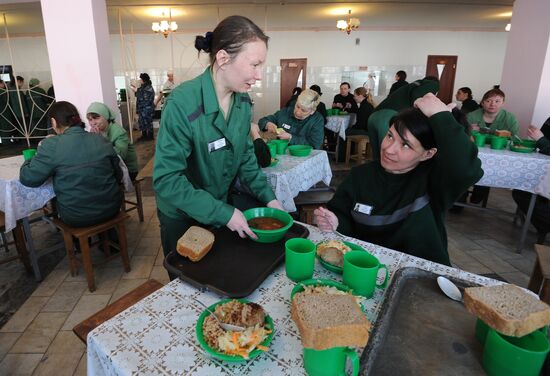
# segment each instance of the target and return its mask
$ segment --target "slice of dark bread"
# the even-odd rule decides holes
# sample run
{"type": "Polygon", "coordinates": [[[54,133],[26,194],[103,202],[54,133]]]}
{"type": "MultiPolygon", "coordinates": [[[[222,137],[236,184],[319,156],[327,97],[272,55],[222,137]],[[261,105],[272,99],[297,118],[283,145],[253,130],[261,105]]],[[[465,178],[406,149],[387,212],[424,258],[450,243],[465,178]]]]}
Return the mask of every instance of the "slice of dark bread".
{"type": "Polygon", "coordinates": [[[352,295],[314,294],[301,292],[295,295],[292,301],[291,315],[299,329],[302,343],[304,347],[319,350],[327,349],[332,347],[353,346],[363,347],[368,343],[370,323],[352,295]]]}
{"type": "Polygon", "coordinates": [[[550,306],[529,293],[514,285],[510,284],[504,284],[502,285],[466,288],[464,295],[464,302],[468,311],[476,315],[489,326],[500,333],[510,336],[520,337],[530,333],[546,325],[550,324],[550,306]]]}

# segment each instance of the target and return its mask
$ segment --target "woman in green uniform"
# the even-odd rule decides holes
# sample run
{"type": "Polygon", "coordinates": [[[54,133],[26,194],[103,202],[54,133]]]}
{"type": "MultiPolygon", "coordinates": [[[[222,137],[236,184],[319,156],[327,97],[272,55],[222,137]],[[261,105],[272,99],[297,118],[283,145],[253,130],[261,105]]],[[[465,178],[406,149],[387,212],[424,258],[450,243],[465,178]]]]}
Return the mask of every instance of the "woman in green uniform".
{"type": "Polygon", "coordinates": [[[261,77],[262,68],[266,58],[268,37],[250,20],[241,16],[230,16],[220,22],[213,32],[196,38],[195,48],[209,53],[211,65],[199,76],[178,86],[167,99],[163,113],[156,147],[153,180],[161,230],[161,239],[165,255],[175,249],[178,238],[195,222],[205,225],[226,226],[243,238],[247,235],[254,237],[242,212],[227,203],[228,194],[232,182],[237,177],[250,188],[258,200],[270,207],[282,209],[257,162],[249,135],[251,116],[251,101],[247,92],[261,77]]]}
{"type": "Polygon", "coordinates": [[[478,130],[481,128],[488,128],[492,131],[501,130],[509,130],[515,136],[519,131],[519,124],[514,114],[503,109],[505,98],[504,92],[499,89],[491,89],[485,93],[482,99],[480,108],[467,114],[467,120],[471,125],[473,130],[478,130]]]}
{"type": "Polygon", "coordinates": [[[406,109],[390,120],[391,126],[380,147],[380,159],[354,168],[338,188],[333,199],[327,204],[327,208],[317,208],[314,213],[316,222],[322,231],[338,230],[345,235],[351,236],[432,261],[450,265],[444,216],[446,212],[463,192],[482,177],[481,161],[477,158],[477,147],[471,142],[462,125],[456,122],[448,107],[430,93],[415,101],[416,109],[406,109]]]}
{"type": "Polygon", "coordinates": [[[117,154],[122,158],[128,169],[130,178],[133,182],[138,173],[138,161],[134,146],[130,141],[127,133],[124,128],[115,122],[115,116],[108,106],[99,102],[94,102],[87,108],[87,118],[91,128],[91,132],[101,134],[110,141],[117,154]]]}

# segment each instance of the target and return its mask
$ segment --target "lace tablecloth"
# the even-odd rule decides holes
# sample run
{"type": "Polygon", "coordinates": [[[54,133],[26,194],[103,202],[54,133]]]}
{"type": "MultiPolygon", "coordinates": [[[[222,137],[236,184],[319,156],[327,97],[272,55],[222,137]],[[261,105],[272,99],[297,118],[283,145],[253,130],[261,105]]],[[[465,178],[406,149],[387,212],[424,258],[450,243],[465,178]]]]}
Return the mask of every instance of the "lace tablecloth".
{"type": "Polygon", "coordinates": [[[350,125],[351,115],[340,115],[336,116],[327,116],[327,122],[324,127],[334,132],[339,134],[339,138],[340,136],[344,141],[346,138],[346,130],[350,125]]]}
{"type": "Polygon", "coordinates": [[[506,150],[494,150],[487,147],[479,148],[479,152],[478,156],[482,162],[482,167],[484,171],[484,175],[477,185],[512,189],[517,189],[541,195],[550,198],[550,156],[538,153],[519,153],[506,150]]]}
{"type": "MultiPolygon", "coordinates": [[[[197,299],[209,306],[223,298],[211,292],[202,292],[179,280],[175,280],[100,326],[89,334],[87,340],[87,363],[88,375],[236,375],[285,375],[289,376],[304,375],[301,344],[297,328],[290,317],[290,293],[295,284],[286,277],[284,266],[279,266],[248,299],[262,305],[275,322],[275,335],[269,351],[248,362],[242,363],[226,363],[210,357],[200,348],[195,333],[195,325],[203,308],[193,300],[197,299]]],[[[344,238],[362,246],[375,255],[388,267],[391,279],[398,268],[411,266],[483,284],[496,284],[496,281],[351,238],[344,238]]],[[[366,314],[370,321],[375,322],[384,298],[385,290],[377,289],[372,299],[363,299],[366,314]]],[[[341,276],[328,271],[316,261],[314,278],[328,278],[341,281],[341,276]]],[[[311,241],[317,242],[329,237],[309,225],[311,241]]]]}
{"type": "Polygon", "coordinates": [[[37,188],[32,188],[22,185],[19,180],[19,170],[24,161],[23,156],[17,156],[0,159],[0,211],[5,212],[5,225],[6,231],[11,231],[16,225],[16,221],[26,217],[32,212],[41,208],[51,199],[55,196],[51,180],[49,180],[41,186],[37,188]]]}
{"type": "Polygon", "coordinates": [[[309,156],[305,157],[295,157],[288,154],[282,155],[278,155],[279,162],[276,166],[264,168],[263,170],[276,196],[286,211],[292,212],[297,210],[293,199],[302,191],[306,191],[318,182],[322,181],[328,186],[332,178],[332,173],[326,151],[318,150],[313,150],[309,156]]]}

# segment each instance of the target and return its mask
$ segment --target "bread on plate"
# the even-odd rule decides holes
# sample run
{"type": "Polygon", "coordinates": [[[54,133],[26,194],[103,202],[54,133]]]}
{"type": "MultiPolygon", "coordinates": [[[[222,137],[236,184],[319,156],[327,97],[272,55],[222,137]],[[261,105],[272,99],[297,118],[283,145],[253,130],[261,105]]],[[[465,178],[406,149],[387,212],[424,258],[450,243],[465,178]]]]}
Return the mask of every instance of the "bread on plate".
{"type": "Polygon", "coordinates": [[[191,261],[196,262],[200,260],[209,252],[213,245],[215,240],[214,234],[208,230],[197,226],[191,226],[177,242],[176,250],[181,256],[189,258],[191,261]]]}

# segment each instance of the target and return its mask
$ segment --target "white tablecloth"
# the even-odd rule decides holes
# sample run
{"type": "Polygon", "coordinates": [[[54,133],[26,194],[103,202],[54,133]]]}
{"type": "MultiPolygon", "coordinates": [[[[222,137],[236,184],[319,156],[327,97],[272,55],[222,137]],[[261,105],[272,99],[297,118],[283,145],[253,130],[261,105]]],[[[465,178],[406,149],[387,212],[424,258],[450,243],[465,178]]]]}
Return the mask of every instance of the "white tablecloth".
{"type": "MultiPolygon", "coordinates": [[[[284,266],[280,266],[247,299],[263,306],[275,322],[275,335],[269,351],[246,363],[226,363],[209,357],[199,346],[195,333],[195,325],[203,308],[193,301],[193,297],[209,305],[223,298],[209,292],[202,292],[179,280],[175,280],[89,333],[87,341],[87,363],[88,375],[236,375],[305,375],[302,358],[302,348],[297,328],[290,317],[290,293],[295,284],[285,276],[284,266]]],[[[375,255],[389,268],[390,279],[399,268],[411,266],[483,284],[496,284],[496,281],[350,238],[345,238],[362,246],[375,255]]],[[[363,300],[367,317],[374,323],[384,299],[385,290],[377,289],[373,298],[363,300]]],[[[316,261],[314,278],[328,278],[341,281],[341,276],[328,271],[316,261]]],[[[311,241],[326,240],[327,236],[309,225],[311,241]]]]}
{"type": "Polygon", "coordinates": [[[484,171],[484,175],[477,185],[512,189],[517,189],[542,195],[550,199],[550,156],[545,155],[538,153],[519,153],[508,150],[494,150],[489,147],[479,148],[479,157],[482,162],[482,168],[484,171]]]}
{"type": "Polygon", "coordinates": [[[344,141],[346,138],[346,133],[345,133],[351,122],[351,114],[349,115],[327,116],[327,122],[324,127],[334,132],[339,134],[339,135],[344,141]]]}
{"type": "Polygon", "coordinates": [[[16,225],[16,221],[26,217],[34,211],[40,209],[51,199],[55,196],[51,180],[49,180],[41,186],[37,188],[32,188],[22,185],[19,180],[19,170],[24,161],[23,156],[17,156],[0,159],[0,211],[5,212],[5,223],[6,231],[11,231],[16,225]]]}
{"type": "Polygon", "coordinates": [[[276,166],[264,168],[263,170],[276,196],[286,211],[293,212],[297,210],[293,199],[302,191],[306,191],[318,182],[322,181],[328,186],[332,178],[332,173],[326,151],[318,150],[313,150],[308,157],[295,157],[288,154],[282,155],[278,155],[279,162],[276,166]]]}

